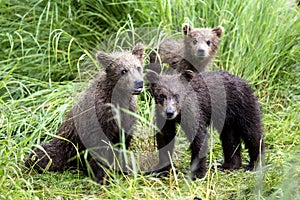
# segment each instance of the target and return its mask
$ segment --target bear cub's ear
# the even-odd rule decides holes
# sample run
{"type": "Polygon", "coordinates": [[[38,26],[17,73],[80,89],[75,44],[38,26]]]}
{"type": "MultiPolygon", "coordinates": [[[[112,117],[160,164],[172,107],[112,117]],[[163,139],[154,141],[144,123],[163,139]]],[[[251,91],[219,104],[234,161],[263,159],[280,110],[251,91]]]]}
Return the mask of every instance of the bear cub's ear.
{"type": "Polygon", "coordinates": [[[195,73],[193,71],[189,70],[185,70],[184,73],[183,71],[181,75],[189,82],[192,78],[193,80],[193,78],[195,75],[195,73]]]}
{"type": "Polygon", "coordinates": [[[143,63],[143,59],[144,49],[145,48],[143,44],[141,43],[137,43],[135,47],[133,48],[132,53],[134,55],[138,58],[141,63],[143,63]]]}
{"type": "Polygon", "coordinates": [[[182,30],[184,34],[185,35],[186,35],[193,29],[192,26],[191,26],[187,23],[183,23],[182,26],[182,30]]]}
{"type": "Polygon", "coordinates": [[[103,52],[99,52],[96,54],[96,58],[100,65],[101,63],[102,67],[107,68],[113,64],[111,63],[115,62],[113,61],[113,57],[112,57],[109,55],[103,52]]]}
{"type": "Polygon", "coordinates": [[[151,84],[158,83],[159,79],[159,74],[152,70],[147,69],[146,72],[146,77],[150,85],[151,84]]]}
{"type": "Polygon", "coordinates": [[[222,35],[224,31],[224,28],[221,26],[219,26],[212,29],[212,31],[220,38],[222,35]]]}

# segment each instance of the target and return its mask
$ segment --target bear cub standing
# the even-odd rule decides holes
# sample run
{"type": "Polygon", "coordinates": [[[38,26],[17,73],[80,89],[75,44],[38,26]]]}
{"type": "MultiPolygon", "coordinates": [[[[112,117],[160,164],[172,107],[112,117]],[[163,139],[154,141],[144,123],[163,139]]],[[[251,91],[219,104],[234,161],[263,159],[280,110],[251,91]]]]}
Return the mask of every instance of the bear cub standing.
{"type": "Polygon", "coordinates": [[[87,159],[88,163],[92,170],[92,174],[97,182],[102,183],[106,175],[102,166],[105,165],[111,166],[114,153],[111,149],[111,145],[121,144],[123,137],[128,148],[132,137],[130,133],[135,122],[135,118],[125,112],[120,112],[119,116],[116,115],[117,108],[123,108],[135,113],[136,105],[136,96],[142,92],[143,88],[143,77],[142,66],[144,49],[143,45],[138,43],[131,52],[116,52],[109,55],[100,51],[96,56],[98,62],[105,68],[105,72],[96,77],[80,99],[74,105],[66,117],[66,119],[58,129],[56,135],[50,142],[41,144],[42,148],[37,148],[29,156],[25,163],[26,167],[32,167],[41,172],[45,170],[54,171],[61,171],[67,167],[73,166],[77,167],[77,164],[69,161],[79,153],[87,149],[89,150],[87,159]],[[124,137],[120,136],[122,131],[125,135],[124,137]]]}
{"type": "Polygon", "coordinates": [[[191,70],[195,72],[200,72],[205,71],[207,67],[215,57],[219,47],[220,39],[224,31],[223,27],[219,26],[214,28],[195,28],[185,23],[182,25],[182,29],[184,36],[183,41],[179,41],[172,39],[166,39],[160,44],[159,48],[157,53],[156,52],[152,51],[149,56],[150,58],[150,64],[149,68],[157,72],[161,72],[159,61],[169,64],[170,69],[173,69],[180,73],[186,70],[191,70]],[[156,56],[159,55],[160,59],[156,56]]]}
{"type": "Polygon", "coordinates": [[[259,104],[250,86],[242,79],[223,71],[203,72],[195,75],[193,71],[187,70],[181,74],[165,75],[160,75],[153,71],[148,70],[147,75],[150,91],[156,102],[156,122],[161,131],[156,134],[157,146],[159,150],[159,163],[152,173],[166,174],[171,167],[168,154],[172,155],[173,151],[176,132],[176,124],[180,124],[190,143],[191,155],[191,161],[190,165],[193,179],[205,177],[206,171],[206,159],[208,134],[205,127],[212,123],[214,127],[218,130],[222,144],[224,157],[224,162],[221,169],[237,169],[242,166],[241,153],[241,140],[243,140],[249,153],[250,160],[245,170],[253,170],[257,161],[259,161],[264,151],[264,147],[259,104]]]}

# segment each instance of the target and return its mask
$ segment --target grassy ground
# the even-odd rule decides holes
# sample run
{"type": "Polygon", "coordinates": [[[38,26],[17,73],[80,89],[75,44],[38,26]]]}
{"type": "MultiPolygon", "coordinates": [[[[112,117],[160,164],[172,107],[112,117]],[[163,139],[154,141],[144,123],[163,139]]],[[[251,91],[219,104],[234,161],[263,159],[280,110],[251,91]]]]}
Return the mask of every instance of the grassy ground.
{"type": "MultiPolygon", "coordinates": [[[[0,1],[0,111],[0,199],[175,199],[192,199],[197,196],[206,199],[300,199],[299,179],[300,175],[300,129],[299,125],[300,117],[300,26],[299,9],[290,5],[288,1],[277,0],[263,1],[258,0],[248,1],[225,0],[221,1],[183,1],[179,0],[161,1],[126,1],[68,0],[59,2],[39,0],[27,1],[12,0],[14,1],[0,1]],[[188,164],[190,158],[186,141],[180,131],[177,141],[174,166],[178,172],[165,180],[139,174],[125,175],[113,174],[114,182],[107,186],[100,186],[79,171],[67,171],[60,173],[37,174],[26,171],[23,163],[32,148],[51,138],[72,105],[74,98],[99,68],[95,63],[94,56],[95,51],[100,50],[110,51],[122,47],[127,47],[141,40],[149,47],[161,39],[178,31],[182,22],[188,22],[197,27],[210,27],[222,25],[225,30],[220,49],[213,68],[227,70],[248,80],[253,86],[261,104],[263,115],[264,134],[267,146],[266,151],[266,165],[263,170],[255,173],[241,170],[226,173],[216,171],[211,168],[204,179],[192,181],[188,178],[189,169],[188,164]]],[[[147,137],[151,131],[142,120],[138,122],[139,133],[147,139],[135,138],[133,152],[150,152],[154,150],[153,137],[147,137]]],[[[222,161],[221,146],[217,135],[212,133],[208,164],[212,166],[222,161]]],[[[151,122],[153,114],[148,94],[144,93],[139,102],[139,114],[143,118],[151,122]]],[[[248,155],[244,152],[245,160],[248,155]]]]}

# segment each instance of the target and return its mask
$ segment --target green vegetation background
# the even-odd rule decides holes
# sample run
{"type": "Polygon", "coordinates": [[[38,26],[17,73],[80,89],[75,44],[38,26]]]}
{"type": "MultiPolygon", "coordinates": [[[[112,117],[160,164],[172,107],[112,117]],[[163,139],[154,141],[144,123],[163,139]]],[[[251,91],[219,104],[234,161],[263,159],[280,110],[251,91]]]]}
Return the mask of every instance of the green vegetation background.
{"type": "MultiPolygon", "coordinates": [[[[300,199],[299,177],[300,171],[300,130],[299,126],[300,116],[300,26],[299,9],[288,1],[278,0],[255,0],[249,1],[237,0],[210,1],[204,0],[130,1],[70,0],[62,1],[14,0],[8,1],[0,0],[0,199],[130,199],[192,199],[197,196],[206,199],[300,199]],[[72,105],[74,97],[95,73],[102,69],[95,63],[94,54],[96,50],[120,50],[119,46],[126,47],[124,40],[129,39],[133,43],[142,40],[149,48],[164,37],[180,31],[180,27],[183,22],[188,22],[197,27],[211,27],[222,25],[225,29],[219,52],[212,69],[223,69],[242,77],[251,83],[262,107],[264,131],[266,143],[266,166],[262,171],[254,173],[241,170],[225,173],[211,169],[205,179],[194,181],[188,179],[188,163],[189,159],[188,144],[179,142],[176,153],[178,160],[174,163],[179,172],[166,179],[159,179],[138,174],[125,176],[116,174],[113,183],[107,186],[100,186],[79,171],[66,171],[62,173],[52,173],[38,174],[26,171],[23,163],[31,149],[52,137],[72,105]]],[[[210,150],[209,162],[210,166],[222,162],[222,155],[217,133],[212,135],[216,142],[210,150]]],[[[144,97],[140,99],[139,113],[142,118],[152,121],[151,109],[149,96],[144,92],[144,97]]],[[[153,150],[153,137],[147,144],[137,138],[135,151],[146,151],[153,150]]],[[[139,121],[140,130],[151,132],[143,123],[139,121]]]]}

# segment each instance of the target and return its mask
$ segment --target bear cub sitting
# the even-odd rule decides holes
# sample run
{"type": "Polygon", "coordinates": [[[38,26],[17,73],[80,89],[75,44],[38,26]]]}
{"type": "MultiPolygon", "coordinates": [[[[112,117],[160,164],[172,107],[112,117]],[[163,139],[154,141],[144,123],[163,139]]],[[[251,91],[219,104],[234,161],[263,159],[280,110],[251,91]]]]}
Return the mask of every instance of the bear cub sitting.
{"type": "MultiPolygon", "coordinates": [[[[83,151],[88,150],[87,158],[81,159],[87,161],[86,165],[89,165],[93,176],[96,182],[102,183],[106,176],[103,166],[108,167],[112,167],[115,157],[118,152],[113,152],[111,146],[115,146],[123,142],[123,138],[126,146],[128,149],[132,137],[131,133],[135,122],[135,117],[125,112],[118,112],[117,108],[124,109],[135,112],[137,104],[137,95],[141,93],[144,87],[142,65],[143,61],[144,47],[140,42],[131,51],[117,52],[110,54],[102,52],[97,53],[96,57],[98,61],[104,68],[105,72],[97,76],[83,94],[81,98],[73,106],[67,115],[65,120],[58,129],[55,137],[49,142],[41,144],[41,148],[36,148],[29,156],[25,163],[28,168],[33,168],[39,172],[47,171],[61,171],[68,167],[77,167],[78,163],[71,160],[83,151]],[[121,132],[126,136],[122,137],[121,132]]],[[[82,166],[86,169],[88,167],[82,166]]]]}
{"type": "Polygon", "coordinates": [[[205,177],[206,171],[206,157],[208,145],[208,135],[206,128],[210,123],[218,130],[222,144],[224,159],[221,169],[237,169],[242,166],[241,151],[241,140],[243,140],[249,153],[250,161],[244,170],[253,170],[256,164],[262,157],[264,150],[264,145],[259,104],[250,86],[242,79],[224,71],[204,72],[196,74],[188,69],[181,74],[160,75],[153,71],[148,70],[146,76],[148,80],[150,92],[154,98],[156,103],[156,122],[161,131],[156,134],[157,145],[159,152],[159,162],[155,169],[152,173],[166,175],[171,167],[168,154],[172,155],[174,147],[176,131],[176,124],[180,124],[190,143],[191,155],[191,161],[190,166],[193,179],[205,177]]]}

